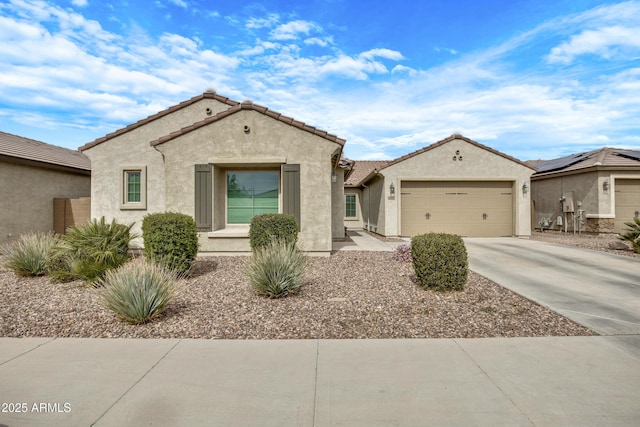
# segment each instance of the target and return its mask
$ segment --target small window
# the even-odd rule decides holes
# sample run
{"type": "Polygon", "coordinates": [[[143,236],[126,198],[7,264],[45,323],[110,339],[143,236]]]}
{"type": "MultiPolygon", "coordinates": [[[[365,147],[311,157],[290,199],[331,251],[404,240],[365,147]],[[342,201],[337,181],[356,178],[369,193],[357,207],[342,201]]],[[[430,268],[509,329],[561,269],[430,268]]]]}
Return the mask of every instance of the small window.
{"type": "Polygon", "coordinates": [[[348,218],[356,218],[357,216],[356,201],[356,195],[354,194],[345,194],[345,217],[348,218]]]}
{"type": "Polygon", "coordinates": [[[229,171],[227,174],[227,224],[250,224],[252,218],[256,215],[266,213],[279,213],[279,172],[275,171],[229,171]]]}
{"type": "Polygon", "coordinates": [[[141,200],[141,171],[125,171],[125,179],[127,190],[126,192],[125,203],[139,203],[141,200]]]}
{"type": "Polygon", "coordinates": [[[122,179],[121,186],[121,209],[146,209],[146,167],[126,167],[121,170],[121,175],[122,179]]]}

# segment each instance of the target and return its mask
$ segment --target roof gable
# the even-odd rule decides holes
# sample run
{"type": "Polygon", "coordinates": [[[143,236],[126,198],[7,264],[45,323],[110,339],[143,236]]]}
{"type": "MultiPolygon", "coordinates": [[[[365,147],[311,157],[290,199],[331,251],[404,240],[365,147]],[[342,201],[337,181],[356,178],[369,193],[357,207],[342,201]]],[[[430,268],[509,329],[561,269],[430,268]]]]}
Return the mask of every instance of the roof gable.
{"type": "Polygon", "coordinates": [[[145,125],[155,120],[159,119],[184,108],[204,99],[215,99],[215,100],[232,107],[238,105],[239,103],[228,98],[220,95],[212,91],[207,91],[200,95],[195,96],[188,100],[168,108],[153,115],[149,116],[134,123],[84,145],[79,148],[80,152],[86,150],[100,144],[145,125]]]}
{"type": "Polygon", "coordinates": [[[444,145],[456,139],[461,140],[484,150],[531,169],[535,170],[534,167],[513,157],[491,148],[480,143],[458,134],[454,134],[446,138],[428,146],[398,158],[388,163],[383,169],[419,155],[444,145]]]}
{"type": "Polygon", "coordinates": [[[43,163],[48,165],[59,166],[86,171],[91,171],[91,164],[89,159],[81,152],[49,144],[39,141],[7,133],[0,131],[0,156],[4,156],[22,160],[43,163]]]}
{"type": "Polygon", "coordinates": [[[225,118],[244,110],[255,111],[262,114],[289,125],[321,137],[342,146],[346,143],[346,140],[340,138],[325,131],[320,130],[303,122],[297,121],[290,117],[285,116],[280,113],[270,110],[268,108],[255,104],[250,101],[243,102],[232,107],[213,116],[183,128],[168,135],[160,138],[150,143],[153,146],[161,145],[178,137],[200,128],[219,121],[225,118]]]}

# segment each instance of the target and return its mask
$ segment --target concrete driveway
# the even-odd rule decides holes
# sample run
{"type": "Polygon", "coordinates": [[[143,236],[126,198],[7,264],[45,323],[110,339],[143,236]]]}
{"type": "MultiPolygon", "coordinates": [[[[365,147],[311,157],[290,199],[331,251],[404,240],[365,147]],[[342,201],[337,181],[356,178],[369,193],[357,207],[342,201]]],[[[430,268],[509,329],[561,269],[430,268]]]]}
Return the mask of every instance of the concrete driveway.
{"type": "Polygon", "coordinates": [[[535,301],[603,335],[640,335],[640,261],[636,259],[602,252],[564,246],[531,240],[511,238],[466,238],[465,242],[468,250],[470,269],[527,298],[535,301]]]}

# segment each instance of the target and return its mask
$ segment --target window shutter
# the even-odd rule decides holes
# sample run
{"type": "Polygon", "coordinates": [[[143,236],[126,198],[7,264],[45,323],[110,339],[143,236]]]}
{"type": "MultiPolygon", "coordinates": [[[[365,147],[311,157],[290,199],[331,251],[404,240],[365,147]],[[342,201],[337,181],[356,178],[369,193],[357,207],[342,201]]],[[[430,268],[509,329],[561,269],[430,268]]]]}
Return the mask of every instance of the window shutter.
{"type": "Polygon", "coordinates": [[[299,230],[301,226],[300,221],[300,164],[284,164],[282,167],[282,179],[283,213],[291,215],[295,217],[299,230]]]}
{"type": "Polygon", "coordinates": [[[212,166],[208,164],[196,164],[195,169],[195,219],[197,227],[199,231],[212,231],[212,166]]]}

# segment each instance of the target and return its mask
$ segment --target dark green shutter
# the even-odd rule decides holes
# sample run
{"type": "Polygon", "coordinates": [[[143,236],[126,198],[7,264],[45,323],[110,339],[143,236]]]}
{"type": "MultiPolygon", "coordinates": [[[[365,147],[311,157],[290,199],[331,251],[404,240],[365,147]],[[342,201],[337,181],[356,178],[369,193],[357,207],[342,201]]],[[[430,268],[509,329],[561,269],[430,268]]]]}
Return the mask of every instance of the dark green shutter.
{"type": "Polygon", "coordinates": [[[300,230],[300,164],[284,164],[282,167],[282,181],[283,213],[291,215],[295,218],[300,230]]]}
{"type": "Polygon", "coordinates": [[[204,164],[200,165],[195,165],[195,219],[197,227],[199,231],[212,231],[212,166],[208,164],[204,164]]]}

